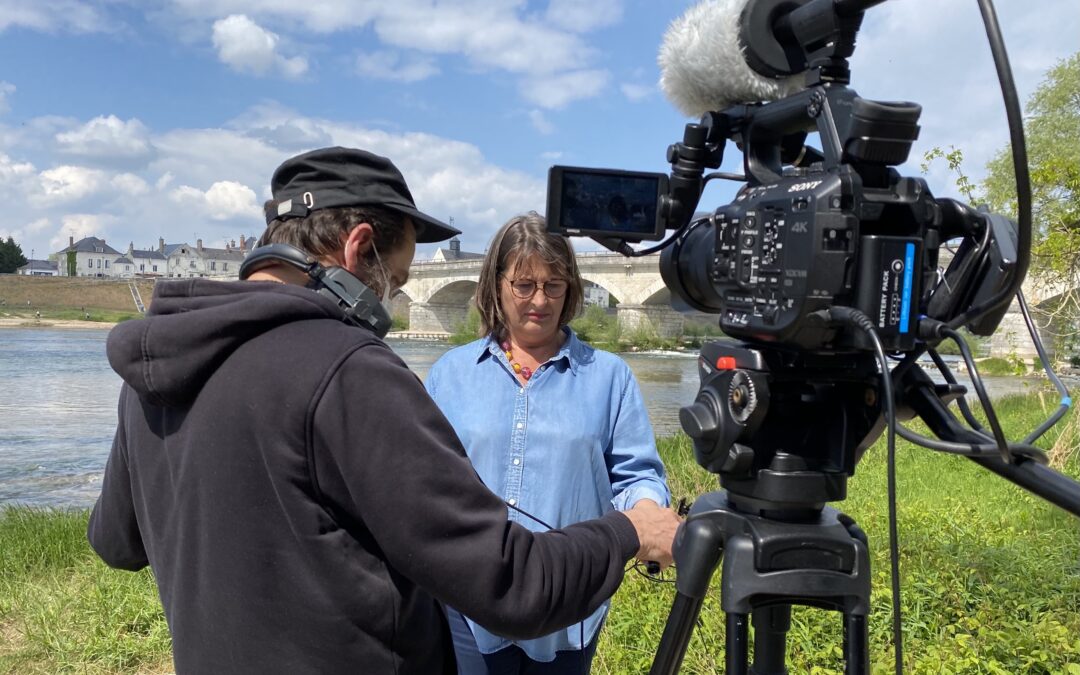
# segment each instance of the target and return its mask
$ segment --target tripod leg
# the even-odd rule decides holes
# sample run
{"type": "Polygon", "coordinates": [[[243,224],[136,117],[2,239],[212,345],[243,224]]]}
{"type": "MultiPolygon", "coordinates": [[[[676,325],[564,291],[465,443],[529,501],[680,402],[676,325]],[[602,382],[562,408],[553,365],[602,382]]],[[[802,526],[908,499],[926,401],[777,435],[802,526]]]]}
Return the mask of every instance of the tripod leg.
{"type": "Polygon", "coordinates": [[[752,611],[752,620],[754,628],[754,660],[751,675],[787,675],[786,662],[786,637],[791,625],[791,605],[783,604],[766,607],[756,608],[752,611]]]}
{"type": "Polygon", "coordinates": [[[649,675],[673,675],[678,673],[696,621],[703,603],[703,598],[696,598],[677,593],[649,675]]]}
{"type": "Polygon", "coordinates": [[[678,569],[676,597],[650,672],[651,675],[672,675],[678,672],[699,613],[712,575],[719,562],[723,549],[723,530],[706,514],[693,515],[678,528],[675,544],[675,559],[678,569]]]}
{"type": "Polygon", "coordinates": [[[748,656],[749,652],[748,645],[749,640],[748,635],[749,615],[742,613],[736,613],[728,612],[726,616],[726,642],[725,675],[747,675],[748,656]]]}
{"type": "Polygon", "coordinates": [[[867,617],[850,613],[844,613],[844,641],[845,675],[864,675],[869,672],[868,633],[867,617]]]}

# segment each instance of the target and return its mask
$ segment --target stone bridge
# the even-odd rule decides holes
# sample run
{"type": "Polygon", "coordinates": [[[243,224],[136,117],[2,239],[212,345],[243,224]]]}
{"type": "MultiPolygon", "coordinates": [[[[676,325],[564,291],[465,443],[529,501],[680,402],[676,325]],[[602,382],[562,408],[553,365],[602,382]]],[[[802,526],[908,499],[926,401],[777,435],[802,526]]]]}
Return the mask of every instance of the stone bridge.
{"type": "MultiPolygon", "coordinates": [[[[617,317],[622,329],[631,331],[644,328],[664,337],[682,333],[684,317],[670,307],[670,293],[662,281],[659,270],[659,254],[638,258],[628,258],[615,253],[586,253],[577,253],[579,270],[583,279],[607,290],[617,303],[617,317]]],[[[410,332],[453,332],[465,319],[470,302],[476,292],[482,259],[470,259],[459,261],[417,261],[411,266],[409,282],[400,290],[409,298],[410,332]]]]}
{"type": "MultiPolygon", "coordinates": [[[[670,307],[671,294],[662,281],[659,270],[659,254],[638,258],[628,258],[618,254],[585,252],[576,254],[582,278],[607,290],[615,300],[618,320],[623,331],[647,330],[662,336],[680,335],[683,329],[685,316],[670,307]]],[[[464,321],[477,288],[482,258],[456,261],[417,261],[411,266],[409,282],[401,289],[409,304],[410,333],[452,333],[464,321]]],[[[991,340],[990,355],[1014,355],[1027,359],[1036,358],[1036,352],[1028,334],[1018,304],[1014,301],[991,340]]],[[[1053,345],[1048,335],[1056,331],[1049,325],[1049,314],[1039,309],[1050,307],[1067,291],[1063,288],[1051,288],[1036,282],[1030,273],[1023,287],[1029,305],[1032,309],[1049,352],[1053,356],[1053,345]]],[[[716,316],[694,313],[689,315],[715,323],[716,316]]],[[[394,301],[400,308],[404,299],[399,295],[394,301]]],[[[949,256],[943,254],[942,265],[948,265],[949,256]]]]}

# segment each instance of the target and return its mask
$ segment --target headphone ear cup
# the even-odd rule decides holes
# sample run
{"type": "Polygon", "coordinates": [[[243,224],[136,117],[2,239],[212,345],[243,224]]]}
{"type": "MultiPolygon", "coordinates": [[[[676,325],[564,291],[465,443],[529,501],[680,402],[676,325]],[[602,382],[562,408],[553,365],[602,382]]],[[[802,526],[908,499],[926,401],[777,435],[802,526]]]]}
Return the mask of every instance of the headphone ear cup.
{"type": "Polygon", "coordinates": [[[387,309],[382,305],[380,297],[369,287],[345,269],[340,267],[326,268],[319,280],[322,285],[318,292],[336,302],[344,311],[346,320],[354,324],[372,331],[380,338],[385,337],[391,326],[392,320],[387,309]]]}

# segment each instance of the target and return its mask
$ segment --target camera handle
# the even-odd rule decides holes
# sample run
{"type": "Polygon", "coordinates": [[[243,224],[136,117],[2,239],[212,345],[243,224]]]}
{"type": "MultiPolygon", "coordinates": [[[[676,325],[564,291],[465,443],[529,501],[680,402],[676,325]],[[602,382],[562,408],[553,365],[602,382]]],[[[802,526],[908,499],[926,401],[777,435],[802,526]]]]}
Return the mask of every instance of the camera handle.
{"type": "Polygon", "coordinates": [[[845,674],[862,675],[869,672],[868,627],[870,572],[867,538],[853,520],[827,505],[814,520],[797,522],[782,521],[737,510],[723,490],[700,496],[676,536],[677,594],[649,675],[673,675],[678,672],[715,568],[723,558],[721,604],[726,616],[725,672],[729,675],[786,675],[786,636],[790,626],[791,605],[806,605],[843,612],[845,674]],[[749,620],[755,627],[754,660],[748,671],[749,620]]]}

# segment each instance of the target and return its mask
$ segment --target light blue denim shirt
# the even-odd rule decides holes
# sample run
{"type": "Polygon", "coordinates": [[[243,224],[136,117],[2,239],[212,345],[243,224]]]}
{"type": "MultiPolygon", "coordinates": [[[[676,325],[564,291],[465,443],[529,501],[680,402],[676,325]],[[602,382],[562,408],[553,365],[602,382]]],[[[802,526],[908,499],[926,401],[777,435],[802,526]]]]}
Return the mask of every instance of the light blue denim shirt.
{"type": "MultiPolygon", "coordinates": [[[[427,389],[455,429],[477,471],[486,485],[511,505],[524,510],[555,529],[598,517],[613,509],[627,510],[644,497],[669,506],[670,495],[649,419],[636,380],[624,360],[581,342],[570,328],[564,328],[568,336],[559,352],[539,368],[524,387],[515,377],[506,356],[490,336],[449,351],[432,366],[426,381],[427,389]]],[[[536,661],[551,661],[559,650],[580,649],[596,635],[608,608],[607,602],[583,623],[537,639],[514,642],[496,635],[469,621],[481,653],[492,653],[515,643],[536,661]]],[[[510,508],[508,518],[535,532],[548,528],[510,508]]]]}

